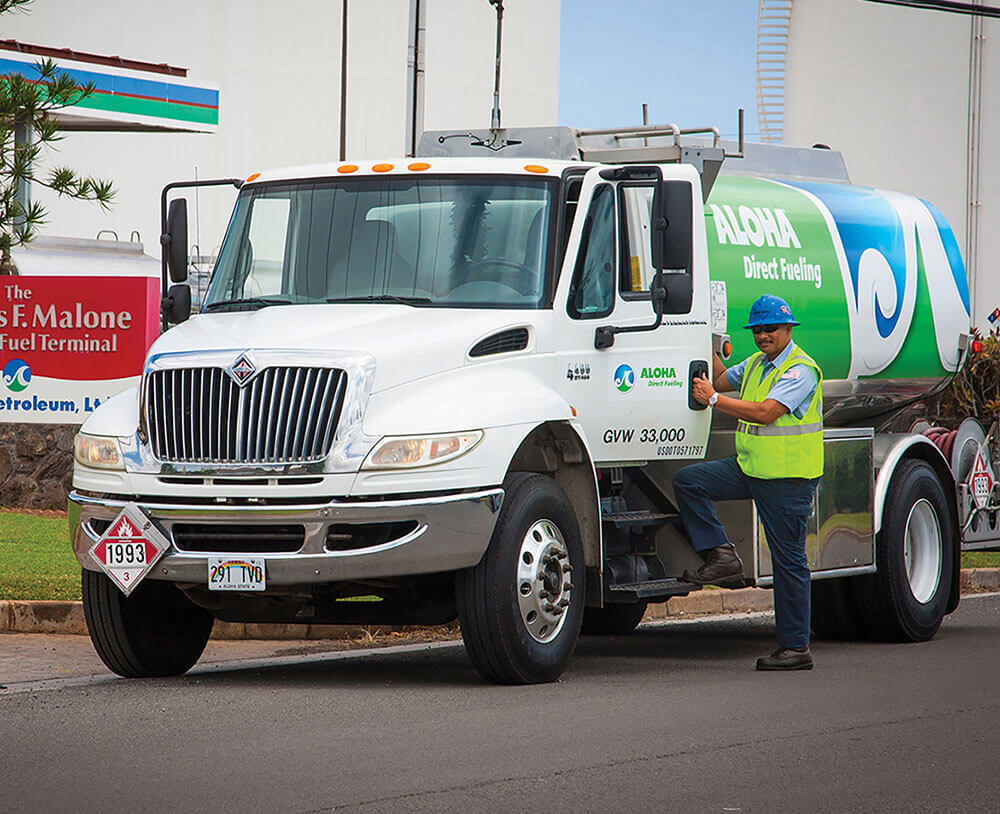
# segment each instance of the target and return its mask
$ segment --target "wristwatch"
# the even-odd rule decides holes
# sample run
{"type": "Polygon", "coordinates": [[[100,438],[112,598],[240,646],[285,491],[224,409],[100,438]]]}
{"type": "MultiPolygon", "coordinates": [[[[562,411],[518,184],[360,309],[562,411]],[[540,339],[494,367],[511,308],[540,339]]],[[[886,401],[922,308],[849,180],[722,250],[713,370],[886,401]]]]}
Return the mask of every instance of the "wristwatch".
{"type": "Polygon", "coordinates": [[[714,407],[719,398],[719,393],[715,391],[708,401],[708,407],[714,407]]]}

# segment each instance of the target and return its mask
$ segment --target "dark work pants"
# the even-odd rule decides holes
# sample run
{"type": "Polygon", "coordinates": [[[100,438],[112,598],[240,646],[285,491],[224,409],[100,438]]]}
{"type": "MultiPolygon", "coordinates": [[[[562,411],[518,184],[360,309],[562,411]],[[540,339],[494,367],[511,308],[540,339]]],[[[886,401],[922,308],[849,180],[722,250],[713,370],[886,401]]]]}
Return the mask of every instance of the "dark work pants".
{"type": "Polygon", "coordinates": [[[764,528],[773,566],[774,578],[774,609],[778,647],[799,648],[808,646],[810,622],[810,575],[805,548],[807,524],[812,511],[812,502],[818,479],[791,478],[765,479],[750,477],[743,473],[735,455],[724,459],[693,464],[680,469],[673,480],[679,510],[695,549],[700,552],[729,542],[712,501],[753,499],[764,528]]]}

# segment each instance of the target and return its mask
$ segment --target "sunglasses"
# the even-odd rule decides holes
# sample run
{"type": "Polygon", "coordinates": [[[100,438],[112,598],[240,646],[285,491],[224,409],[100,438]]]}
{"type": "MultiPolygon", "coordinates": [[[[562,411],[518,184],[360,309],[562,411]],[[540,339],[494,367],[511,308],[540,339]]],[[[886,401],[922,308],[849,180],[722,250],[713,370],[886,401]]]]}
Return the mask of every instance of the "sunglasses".
{"type": "Polygon", "coordinates": [[[754,335],[765,333],[770,334],[777,331],[784,326],[780,325],[760,325],[758,326],[754,326],[750,329],[754,335]]]}

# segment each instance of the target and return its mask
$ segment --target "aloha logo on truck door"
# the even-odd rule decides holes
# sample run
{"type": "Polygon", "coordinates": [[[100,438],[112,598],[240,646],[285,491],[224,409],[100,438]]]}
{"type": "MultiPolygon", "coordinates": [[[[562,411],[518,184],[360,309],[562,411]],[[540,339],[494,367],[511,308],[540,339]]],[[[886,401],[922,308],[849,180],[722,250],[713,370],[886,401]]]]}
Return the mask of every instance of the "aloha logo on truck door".
{"type": "Polygon", "coordinates": [[[615,388],[620,392],[625,393],[629,392],[633,388],[635,381],[635,376],[634,371],[628,364],[621,364],[615,371],[613,380],[615,388]]]}
{"type": "Polygon", "coordinates": [[[656,353],[640,354],[617,366],[612,377],[612,395],[619,396],[628,394],[628,401],[643,401],[671,399],[679,397],[684,394],[684,380],[677,375],[682,366],[673,361],[660,358],[656,353]]]}
{"type": "Polygon", "coordinates": [[[640,375],[640,379],[644,381],[647,387],[656,388],[679,388],[683,386],[683,382],[677,377],[676,371],[676,367],[672,365],[664,365],[662,366],[644,366],[641,370],[640,375]]]}

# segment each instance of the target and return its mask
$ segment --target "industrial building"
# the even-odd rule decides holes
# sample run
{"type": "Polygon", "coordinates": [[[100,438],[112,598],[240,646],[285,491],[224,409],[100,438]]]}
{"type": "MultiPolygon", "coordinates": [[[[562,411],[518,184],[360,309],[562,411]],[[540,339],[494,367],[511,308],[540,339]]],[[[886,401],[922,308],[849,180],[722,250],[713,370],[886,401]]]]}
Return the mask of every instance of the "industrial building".
{"type": "MultiPolygon", "coordinates": [[[[95,205],[58,198],[36,184],[31,193],[50,210],[44,235],[144,243],[146,255],[158,255],[160,189],[178,178],[245,177],[263,168],[407,154],[423,129],[489,126],[492,103],[496,15],[489,3],[466,0],[288,0],[279,6],[263,0],[182,0],[164,5],[112,0],[91,4],[36,0],[27,10],[3,15],[0,60],[7,70],[29,67],[43,55],[99,87],[94,97],[62,114],[65,128],[72,131],[46,159],[46,165],[68,165],[81,173],[114,180],[117,192],[111,213],[95,205]]],[[[507,0],[504,17],[503,124],[556,124],[560,0],[507,0]]],[[[232,207],[233,191],[204,190],[192,198],[192,255],[211,256],[218,246],[232,207]]]]}

